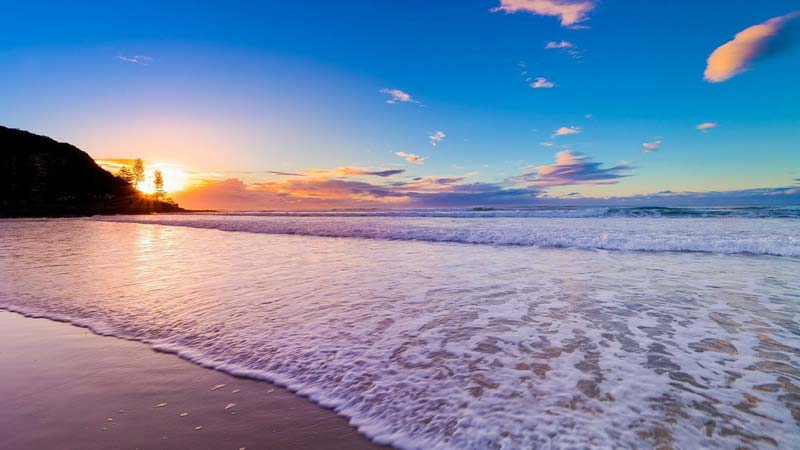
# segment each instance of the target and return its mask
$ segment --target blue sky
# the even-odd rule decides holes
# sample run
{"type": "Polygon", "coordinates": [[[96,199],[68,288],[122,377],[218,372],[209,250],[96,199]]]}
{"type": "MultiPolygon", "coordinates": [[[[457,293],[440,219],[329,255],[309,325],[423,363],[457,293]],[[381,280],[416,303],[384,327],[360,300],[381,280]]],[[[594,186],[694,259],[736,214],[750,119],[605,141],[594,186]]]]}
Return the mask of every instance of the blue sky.
{"type": "MultiPolygon", "coordinates": [[[[665,191],[697,192],[776,188],[788,193],[780,201],[797,202],[795,179],[800,178],[800,87],[800,48],[796,1],[673,1],[516,0],[426,1],[277,2],[89,2],[6,2],[0,24],[0,124],[29,130],[75,144],[97,158],[120,159],[140,156],[150,161],[178,163],[204,183],[185,196],[191,202],[214,198],[216,208],[230,198],[250,198],[254,207],[267,207],[294,196],[290,205],[357,205],[389,201],[394,205],[496,203],[535,203],[558,197],[629,197],[665,191]],[[711,54],[746,29],[763,23],[754,42],[738,40],[735,55],[747,53],[735,71],[721,49],[723,80],[703,79],[711,54]],[[410,101],[392,100],[391,89],[410,95],[410,101]],[[387,177],[367,174],[386,170],[406,170],[387,177]],[[562,126],[578,133],[553,136],[562,126]],[[552,171],[562,174],[556,181],[546,175],[552,171]]],[[[758,193],[768,203],[781,196],[758,193]]]]}

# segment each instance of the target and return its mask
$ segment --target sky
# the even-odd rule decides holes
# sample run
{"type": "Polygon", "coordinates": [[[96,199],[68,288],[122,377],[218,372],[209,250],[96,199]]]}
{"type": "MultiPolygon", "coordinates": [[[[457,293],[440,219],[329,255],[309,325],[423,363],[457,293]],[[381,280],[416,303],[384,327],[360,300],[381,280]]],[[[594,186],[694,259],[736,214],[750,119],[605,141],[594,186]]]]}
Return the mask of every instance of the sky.
{"type": "Polygon", "coordinates": [[[566,204],[800,204],[800,5],[795,0],[745,1],[522,0],[402,1],[120,2],[0,2],[0,124],[71,142],[112,170],[138,156],[164,172],[169,194],[185,207],[221,209],[291,209],[348,207],[447,207],[566,204]]]}

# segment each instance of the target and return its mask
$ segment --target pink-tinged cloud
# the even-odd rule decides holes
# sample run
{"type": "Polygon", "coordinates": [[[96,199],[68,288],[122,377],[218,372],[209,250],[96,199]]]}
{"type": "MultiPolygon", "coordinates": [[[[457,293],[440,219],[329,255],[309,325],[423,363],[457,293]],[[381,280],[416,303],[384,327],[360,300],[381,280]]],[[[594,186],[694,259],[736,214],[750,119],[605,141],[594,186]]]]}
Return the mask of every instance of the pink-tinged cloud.
{"type": "Polygon", "coordinates": [[[546,89],[552,88],[556,86],[556,84],[550,81],[543,77],[537,77],[532,84],[531,82],[530,86],[535,89],[545,88],[546,89]]]}
{"type": "Polygon", "coordinates": [[[401,151],[396,151],[395,155],[402,158],[411,163],[419,165],[422,164],[427,157],[422,157],[418,155],[401,151]]]}
{"type": "Polygon", "coordinates": [[[643,143],[642,146],[642,153],[651,153],[657,151],[661,148],[662,142],[662,140],[658,139],[652,141],[643,143]]]}
{"type": "Polygon", "coordinates": [[[546,49],[563,49],[574,48],[575,46],[574,44],[568,41],[563,40],[559,42],[555,41],[549,41],[545,46],[546,49]]]}
{"type": "Polygon", "coordinates": [[[335,169],[310,169],[305,171],[305,175],[316,177],[328,177],[351,176],[367,176],[388,177],[401,174],[405,172],[405,169],[394,169],[374,170],[370,170],[358,167],[342,167],[335,169]]]}
{"type": "Polygon", "coordinates": [[[551,136],[552,137],[568,135],[578,134],[583,130],[579,127],[573,126],[568,127],[564,126],[557,129],[551,136]]]}
{"type": "Polygon", "coordinates": [[[384,88],[378,92],[383,93],[388,95],[391,97],[385,103],[394,104],[399,102],[404,103],[420,103],[413,99],[410,94],[398,89],[394,89],[384,88]]]}
{"type": "MultiPolygon", "coordinates": [[[[384,185],[342,180],[322,180],[304,179],[292,182],[252,184],[248,185],[237,179],[232,179],[211,183],[174,194],[174,198],[181,206],[192,209],[239,210],[302,210],[332,208],[388,208],[529,205],[644,205],[648,206],[684,204],[689,205],[796,205],[800,197],[800,191],[797,187],[765,188],[717,192],[681,192],[663,191],[652,194],[607,198],[582,197],[578,204],[567,198],[548,197],[543,191],[546,187],[538,187],[529,180],[520,180],[528,185],[522,188],[517,187],[520,181],[509,180],[505,183],[460,183],[451,178],[428,177],[409,183],[395,183],[384,185]]],[[[601,173],[612,169],[588,168],[584,167],[564,176],[569,181],[559,184],[597,184],[585,182],[587,178],[606,178],[605,182],[614,182],[613,174],[601,173]]],[[[571,165],[580,167],[581,162],[569,157],[571,165]]],[[[537,176],[535,172],[527,176],[535,181],[537,176]]],[[[539,184],[547,185],[542,178],[539,184]]]]}
{"type": "Polygon", "coordinates": [[[208,183],[203,186],[176,193],[173,198],[186,209],[235,210],[301,210],[331,208],[389,207],[393,208],[529,204],[536,201],[536,197],[541,191],[536,187],[514,187],[499,183],[462,183],[465,177],[426,177],[407,182],[384,183],[380,184],[349,180],[305,177],[277,182],[246,184],[240,180],[234,179],[208,183]]]}
{"type": "Polygon", "coordinates": [[[615,184],[622,178],[629,176],[625,173],[633,168],[627,165],[619,165],[608,168],[602,168],[602,163],[594,162],[588,157],[578,153],[567,150],[556,153],[556,160],[555,164],[536,167],[531,171],[517,177],[509,178],[510,182],[527,184],[542,188],[555,186],[576,185],[586,185],[615,184]]]}
{"type": "Polygon", "coordinates": [[[711,129],[715,128],[719,126],[719,124],[715,122],[706,122],[696,125],[696,129],[702,132],[706,132],[711,129]]]}
{"type": "Polygon", "coordinates": [[[713,83],[725,81],[747,70],[752,62],[767,53],[775,39],[784,28],[788,22],[797,17],[800,13],[794,12],[786,15],[770,19],[760,24],[752,26],[736,34],[734,39],[722,45],[712,52],[707,61],[707,66],[704,73],[704,79],[713,83]]]}
{"type": "Polygon", "coordinates": [[[408,182],[401,182],[393,184],[392,188],[397,192],[448,192],[454,189],[454,185],[462,182],[467,177],[461,176],[429,176],[416,178],[408,182]]]}
{"type": "Polygon", "coordinates": [[[173,197],[177,202],[191,209],[258,210],[279,209],[303,209],[336,207],[345,204],[357,206],[402,202],[409,199],[402,194],[396,194],[371,183],[347,180],[335,179],[298,178],[279,182],[271,182],[247,184],[237,179],[232,179],[209,183],[204,186],[176,193],[173,197]]]}
{"type": "Polygon", "coordinates": [[[500,6],[491,9],[492,12],[503,11],[509,14],[522,11],[537,15],[559,17],[562,26],[569,27],[574,25],[587,19],[587,14],[595,8],[595,2],[591,0],[573,1],[575,0],[500,0],[500,6]]]}

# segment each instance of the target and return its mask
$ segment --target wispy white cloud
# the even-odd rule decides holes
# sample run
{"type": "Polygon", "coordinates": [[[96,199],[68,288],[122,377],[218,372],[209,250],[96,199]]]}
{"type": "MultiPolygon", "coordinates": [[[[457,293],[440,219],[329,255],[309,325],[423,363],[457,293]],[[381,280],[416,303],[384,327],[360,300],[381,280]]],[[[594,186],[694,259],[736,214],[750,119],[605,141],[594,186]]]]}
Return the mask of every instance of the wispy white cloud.
{"type": "Polygon", "coordinates": [[[430,135],[429,138],[431,145],[435,146],[439,143],[443,141],[445,139],[446,135],[443,131],[439,130],[430,135]]]}
{"type": "Polygon", "coordinates": [[[514,13],[522,11],[538,15],[558,17],[561,21],[561,25],[567,27],[573,27],[578,23],[587,19],[588,13],[595,8],[595,0],[589,0],[500,0],[500,5],[490,10],[493,12],[503,11],[508,14],[514,13]]]}
{"type": "Polygon", "coordinates": [[[579,127],[573,126],[562,126],[556,130],[551,136],[552,137],[568,135],[578,134],[583,130],[579,127]]]}
{"type": "Polygon", "coordinates": [[[149,65],[154,61],[152,57],[143,55],[128,56],[122,55],[116,55],[116,59],[126,62],[135,64],[144,65],[149,65]]]}
{"type": "Polygon", "coordinates": [[[399,102],[408,103],[420,103],[412,98],[410,94],[398,89],[394,89],[384,88],[378,92],[383,93],[388,95],[391,97],[385,103],[394,104],[399,102]]]}
{"type": "Polygon", "coordinates": [[[533,82],[533,79],[530,75],[530,73],[525,62],[521,61],[518,65],[521,69],[520,74],[522,78],[525,82],[529,84],[533,82]]]}
{"type": "Polygon", "coordinates": [[[556,85],[554,82],[550,81],[543,77],[538,77],[536,78],[535,78],[534,82],[530,83],[530,86],[535,89],[545,88],[547,89],[555,87],[556,85]]]}
{"type": "Polygon", "coordinates": [[[655,140],[648,142],[644,142],[642,145],[642,153],[651,153],[657,151],[661,148],[662,143],[662,139],[655,139],[655,140]]]}
{"type": "Polygon", "coordinates": [[[398,151],[394,153],[397,156],[403,158],[407,161],[414,164],[421,165],[428,157],[423,157],[412,153],[408,153],[403,151],[398,151]]]}
{"type": "Polygon", "coordinates": [[[557,49],[574,48],[575,46],[574,44],[568,41],[563,40],[559,42],[555,41],[549,41],[545,46],[546,49],[557,49]]]}
{"type": "Polygon", "coordinates": [[[799,16],[800,12],[793,12],[786,15],[770,19],[762,23],[749,27],[735,35],[734,39],[717,48],[707,59],[707,66],[704,73],[704,79],[713,83],[725,81],[747,70],[751,62],[764,55],[769,53],[771,45],[788,22],[799,16]]]}
{"type": "Polygon", "coordinates": [[[552,142],[547,141],[543,141],[539,143],[541,146],[550,147],[551,147],[555,144],[552,142]]]}
{"type": "Polygon", "coordinates": [[[545,44],[545,49],[558,50],[565,52],[572,57],[576,59],[580,59],[581,55],[577,47],[574,43],[567,41],[563,40],[561,41],[550,41],[545,44]]]}
{"type": "Polygon", "coordinates": [[[702,131],[702,132],[706,132],[711,129],[715,128],[719,126],[719,124],[715,122],[703,122],[705,123],[698,124],[695,129],[702,131]]]}

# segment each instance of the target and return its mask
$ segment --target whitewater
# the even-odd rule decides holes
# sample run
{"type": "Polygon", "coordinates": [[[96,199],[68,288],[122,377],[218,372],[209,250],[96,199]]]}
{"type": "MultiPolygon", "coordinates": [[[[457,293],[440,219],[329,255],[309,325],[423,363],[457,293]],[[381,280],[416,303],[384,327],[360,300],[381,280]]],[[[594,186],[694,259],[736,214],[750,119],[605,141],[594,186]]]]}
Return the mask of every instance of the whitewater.
{"type": "Polygon", "coordinates": [[[346,417],[367,437],[402,449],[655,448],[795,448],[800,435],[800,222],[796,208],[556,208],[536,209],[218,213],[0,221],[0,308],[88,327],[100,334],[137,340],[216,370],[276,382],[346,417]]]}
{"type": "Polygon", "coordinates": [[[280,212],[136,216],[120,216],[97,219],[111,221],[155,224],[256,233],[377,239],[413,240],[439,242],[455,242],[475,244],[642,251],[677,251],[723,253],[742,253],[800,257],[800,208],[752,208],[574,208],[431,210],[280,212]]]}

